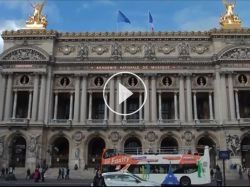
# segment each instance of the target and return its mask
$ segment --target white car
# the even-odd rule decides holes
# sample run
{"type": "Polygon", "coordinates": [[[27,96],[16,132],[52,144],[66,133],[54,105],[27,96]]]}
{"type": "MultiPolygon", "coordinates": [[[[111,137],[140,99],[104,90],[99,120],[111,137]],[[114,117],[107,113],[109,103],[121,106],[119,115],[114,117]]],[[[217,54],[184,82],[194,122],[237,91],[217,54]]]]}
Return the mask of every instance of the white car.
{"type": "Polygon", "coordinates": [[[117,172],[111,172],[101,174],[103,175],[106,186],[159,186],[161,185],[150,181],[149,181],[142,179],[139,177],[133,174],[127,172],[123,172],[119,171],[117,172]]]}

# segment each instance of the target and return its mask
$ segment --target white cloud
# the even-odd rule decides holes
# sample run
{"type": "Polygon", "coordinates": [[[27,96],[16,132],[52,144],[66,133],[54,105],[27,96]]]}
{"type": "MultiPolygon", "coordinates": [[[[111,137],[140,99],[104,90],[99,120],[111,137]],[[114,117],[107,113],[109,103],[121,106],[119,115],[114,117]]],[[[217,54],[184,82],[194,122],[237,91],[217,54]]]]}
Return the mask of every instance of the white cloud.
{"type": "MultiPolygon", "coordinates": [[[[2,34],[3,31],[8,30],[17,30],[23,28],[24,28],[24,21],[22,20],[6,20],[4,21],[0,21],[0,33],[2,34]]],[[[0,38],[0,53],[2,52],[3,48],[3,40],[1,36],[0,38]]]]}

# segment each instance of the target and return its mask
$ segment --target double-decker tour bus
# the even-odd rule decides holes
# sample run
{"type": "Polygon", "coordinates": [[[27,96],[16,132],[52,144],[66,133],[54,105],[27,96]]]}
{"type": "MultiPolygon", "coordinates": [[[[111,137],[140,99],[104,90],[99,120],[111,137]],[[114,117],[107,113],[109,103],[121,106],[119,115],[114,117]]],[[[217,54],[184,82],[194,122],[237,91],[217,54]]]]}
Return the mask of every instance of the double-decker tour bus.
{"type": "Polygon", "coordinates": [[[185,154],[173,153],[170,154],[166,152],[161,154],[161,152],[155,153],[151,152],[143,153],[143,151],[137,151],[136,153],[132,154],[117,151],[116,149],[104,149],[101,163],[103,172],[126,171],[136,175],[144,179],[155,182],[162,185],[164,180],[167,176],[170,168],[174,175],[177,179],[180,184],[184,186],[195,185],[207,184],[211,182],[210,171],[210,166],[209,147],[205,145],[203,154],[199,154],[197,153],[193,154],[189,152],[185,154]]]}

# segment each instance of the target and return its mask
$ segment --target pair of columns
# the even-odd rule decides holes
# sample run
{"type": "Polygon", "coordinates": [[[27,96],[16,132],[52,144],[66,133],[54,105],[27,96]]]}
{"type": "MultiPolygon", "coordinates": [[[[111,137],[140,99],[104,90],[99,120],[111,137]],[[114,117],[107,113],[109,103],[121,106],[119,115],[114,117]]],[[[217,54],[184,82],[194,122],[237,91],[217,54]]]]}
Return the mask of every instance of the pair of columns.
{"type": "MultiPolygon", "coordinates": [[[[175,115],[174,120],[178,120],[178,107],[177,96],[177,92],[174,92],[174,117],[175,115]]],[[[158,111],[159,109],[159,121],[162,121],[162,95],[160,91],[158,94],[159,107],[158,111]]]]}

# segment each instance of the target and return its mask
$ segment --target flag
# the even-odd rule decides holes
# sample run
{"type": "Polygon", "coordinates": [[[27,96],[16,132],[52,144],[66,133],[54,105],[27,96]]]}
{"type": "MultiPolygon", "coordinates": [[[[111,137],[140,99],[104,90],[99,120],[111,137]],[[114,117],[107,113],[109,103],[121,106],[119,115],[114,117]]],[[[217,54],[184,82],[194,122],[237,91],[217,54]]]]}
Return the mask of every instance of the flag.
{"type": "Polygon", "coordinates": [[[117,22],[123,22],[131,24],[130,20],[119,10],[118,13],[117,22]]]}
{"type": "Polygon", "coordinates": [[[153,18],[150,12],[149,13],[149,18],[150,28],[151,32],[155,32],[154,31],[153,18]]]}

